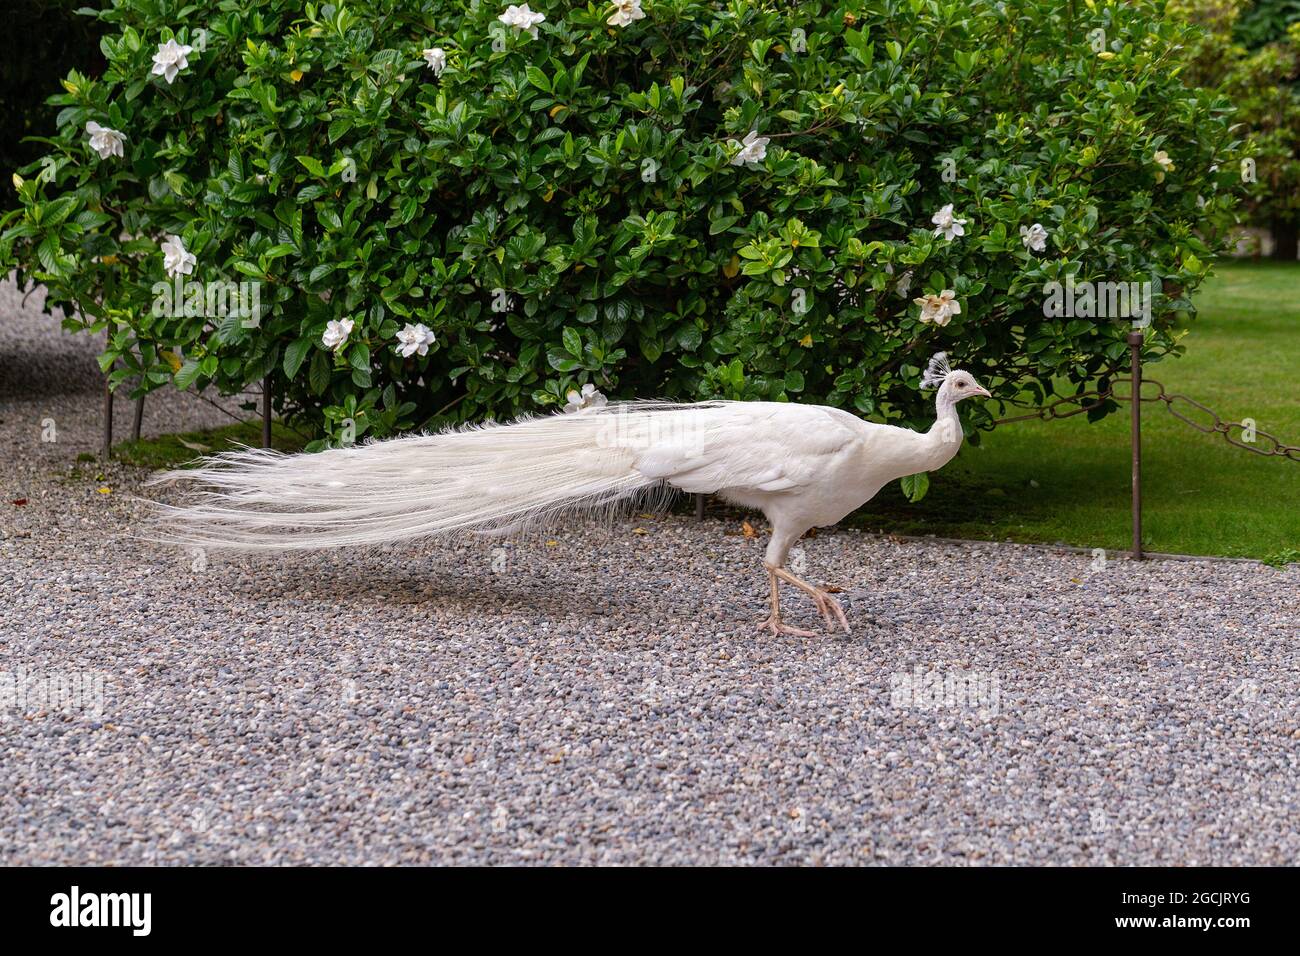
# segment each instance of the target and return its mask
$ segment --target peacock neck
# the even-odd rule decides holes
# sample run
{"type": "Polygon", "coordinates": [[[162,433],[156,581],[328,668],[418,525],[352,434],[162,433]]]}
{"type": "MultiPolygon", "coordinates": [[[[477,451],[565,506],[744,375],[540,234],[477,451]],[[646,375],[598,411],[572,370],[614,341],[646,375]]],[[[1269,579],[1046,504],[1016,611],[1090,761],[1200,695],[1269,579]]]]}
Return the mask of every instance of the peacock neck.
{"type": "Polygon", "coordinates": [[[956,403],[949,395],[946,387],[941,389],[936,398],[936,421],[926,435],[933,449],[936,462],[931,469],[940,467],[955,456],[960,447],[963,435],[963,430],[956,409],[956,403]]]}

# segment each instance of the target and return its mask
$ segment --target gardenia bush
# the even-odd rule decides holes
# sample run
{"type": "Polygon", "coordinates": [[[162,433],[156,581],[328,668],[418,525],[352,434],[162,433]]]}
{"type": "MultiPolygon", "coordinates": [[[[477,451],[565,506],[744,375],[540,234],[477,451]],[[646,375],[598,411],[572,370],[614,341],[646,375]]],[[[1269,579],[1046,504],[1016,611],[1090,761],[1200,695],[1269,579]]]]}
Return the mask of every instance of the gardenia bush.
{"type": "MultiPolygon", "coordinates": [[[[138,392],[170,384],[235,392],[269,377],[281,413],[331,440],[575,406],[600,396],[795,400],[826,403],[915,427],[931,421],[930,398],[917,387],[927,358],[942,349],[1005,398],[1076,388],[1124,357],[1128,318],[1044,316],[1046,282],[1154,282],[1147,359],[1173,353],[1240,185],[1228,104],[1179,80],[1190,27],[1162,18],[1158,3],[915,1],[857,3],[646,0],[594,3],[391,0],[339,5],[119,0],[102,12],[108,70],[99,78],[68,74],[48,157],[13,176],[19,205],[4,221],[0,260],[50,287],[49,301],[109,336],[102,366],[138,392]]],[[[988,411],[971,407],[971,425],[988,424],[988,411]]]]}

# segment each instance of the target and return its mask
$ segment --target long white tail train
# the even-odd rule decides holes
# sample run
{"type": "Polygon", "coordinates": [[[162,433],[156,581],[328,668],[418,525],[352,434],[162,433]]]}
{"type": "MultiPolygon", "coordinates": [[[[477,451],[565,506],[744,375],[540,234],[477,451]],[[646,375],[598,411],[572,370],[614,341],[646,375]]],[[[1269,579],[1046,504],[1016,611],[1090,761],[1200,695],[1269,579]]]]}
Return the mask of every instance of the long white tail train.
{"type": "Polygon", "coordinates": [[[635,465],[649,448],[667,445],[688,456],[705,441],[697,427],[703,418],[681,412],[719,406],[637,402],[497,424],[493,423],[430,435],[406,437],[308,454],[287,454],[261,449],[243,449],[209,457],[196,467],[161,473],[149,483],[203,486],[182,506],[157,503],[152,538],[180,546],[252,551],[336,548],[450,536],[464,532],[507,532],[542,524],[570,512],[607,513],[620,505],[635,505],[668,490],[660,477],[649,477],[635,465]]]}

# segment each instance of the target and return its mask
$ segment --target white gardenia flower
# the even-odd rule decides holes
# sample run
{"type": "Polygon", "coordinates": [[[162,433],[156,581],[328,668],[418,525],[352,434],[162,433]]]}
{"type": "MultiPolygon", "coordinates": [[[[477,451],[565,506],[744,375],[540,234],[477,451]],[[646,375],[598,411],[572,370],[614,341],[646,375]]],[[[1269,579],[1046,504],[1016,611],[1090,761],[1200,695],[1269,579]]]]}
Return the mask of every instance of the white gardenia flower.
{"type": "Polygon", "coordinates": [[[427,355],[428,348],[436,342],[435,334],[423,324],[408,324],[397,335],[400,344],[398,350],[402,357],[408,357],[415,353],[421,356],[427,355]]]}
{"type": "Polygon", "coordinates": [[[576,390],[570,390],[566,395],[567,403],[564,409],[564,413],[575,413],[586,409],[603,407],[607,405],[607,398],[590,383],[583,386],[580,392],[576,390]]]}
{"type": "Polygon", "coordinates": [[[641,0],[614,0],[615,12],[607,19],[607,24],[611,26],[624,27],[629,26],[632,22],[646,18],[641,6],[641,0]]]}
{"type": "MultiPolygon", "coordinates": [[[[902,275],[894,284],[894,292],[901,298],[906,298],[908,294],[913,277],[912,270],[906,270],[902,275]]],[[[884,268],[886,273],[891,276],[895,275],[895,270],[892,263],[886,263],[884,268]]]]}
{"type": "Polygon", "coordinates": [[[932,222],[936,227],[933,233],[936,237],[941,235],[950,242],[954,237],[964,236],[964,225],[968,220],[955,218],[953,203],[949,203],[941,208],[932,218],[932,222]]]}
{"type": "Polygon", "coordinates": [[[437,47],[422,50],[422,55],[430,69],[434,72],[436,76],[440,77],[447,65],[447,59],[444,49],[437,47]]]}
{"type": "Polygon", "coordinates": [[[955,291],[945,289],[939,295],[929,294],[913,301],[921,307],[920,321],[927,324],[932,323],[941,327],[949,324],[952,316],[961,312],[961,308],[955,297],[955,291]]]}
{"type": "Polygon", "coordinates": [[[1173,162],[1165,150],[1157,150],[1152,157],[1152,161],[1159,166],[1166,172],[1172,171],[1175,167],[1173,162]]]}
{"type": "Polygon", "coordinates": [[[350,319],[330,320],[322,337],[322,344],[326,347],[336,351],[345,344],[354,326],[354,321],[350,319]]]}
{"type": "Polygon", "coordinates": [[[169,39],[166,43],[160,44],[153,58],[152,74],[162,76],[169,85],[173,82],[178,73],[188,67],[187,55],[194,49],[188,45],[180,45],[173,39],[169,39]]]}
{"type": "Polygon", "coordinates": [[[1046,252],[1046,243],[1050,233],[1038,222],[1029,227],[1021,226],[1020,231],[1022,241],[1026,248],[1034,252],[1046,252]]]}
{"type": "Polygon", "coordinates": [[[89,144],[102,160],[111,156],[124,157],[124,147],[125,137],[121,132],[102,126],[94,121],[88,121],[85,126],[85,130],[90,136],[89,144]]]}
{"type": "Polygon", "coordinates": [[[545,21],[546,17],[542,13],[531,11],[528,4],[524,3],[520,5],[509,5],[503,14],[498,17],[499,21],[513,28],[518,32],[528,31],[532,38],[536,39],[538,35],[537,25],[545,21]]]}
{"type": "Polygon", "coordinates": [[[747,165],[755,167],[762,163],[766,156],[766,148],[771,139],[767,137],[759,137],[756,130],[752,130],[745,136],[744,141],[730,140],[730,145],[737,148],[739,152],[729,161],[733,165],[747,165]]]}
{"type": "Polygon", "coordinates": [[[166,240],[160,246],[164,256],[164,269],[169,276],[174,277],[181,274],[186,275],[192,274],[196,263],[196,256],[186,250],[180,236],[168,235],[166,240]]]}

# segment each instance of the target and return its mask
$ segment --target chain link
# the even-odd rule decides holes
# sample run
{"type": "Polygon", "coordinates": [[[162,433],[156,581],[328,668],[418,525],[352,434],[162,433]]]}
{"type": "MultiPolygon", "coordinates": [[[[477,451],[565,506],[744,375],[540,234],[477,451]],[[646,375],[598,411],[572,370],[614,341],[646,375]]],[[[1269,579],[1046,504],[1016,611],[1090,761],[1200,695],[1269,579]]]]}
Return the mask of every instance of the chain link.
{"type": "MultiPolygon", "coordinates": [[[[1264,430],[1235,421],[1224,421],[1216,412],[1199,402],[1183,395],[1168,393],[1161,382],[1143,377],[1139,402],[1162,402],[1172,415],[1199,431],[1208,434],[1219,434],[1231,445],[1265,457],[1281,457],[1300,463],[1300,446],[1289,445],[1264,430]],[[1255,442],[1250,442],[1234,437],[1233,430],[1254,434],[1255,442]],[[1155,395],[1146,395],[1148,385],[1157,390],[1155,395]],[[1268,448],[1256,444],[1261,441],[1268,443],[1268,448]],[[1176,406],[1185,408],[1181,413],[1176,406]]],[[[1133,401],[1131,377],[1115,379],[1109,388],[1087,391],[1060,399],[1026,414],[997,419],[992,423],[998,425],[1036,419],[1047,421],[1072,417],[1102,406],[1106,401],[1129,402],[1133,401]],[[1115,385],[1129,385],[1129,394],[1116,394],[1115,385]],[[1061,412],[1062,406],[1075,406],[1061,412]]]]}

